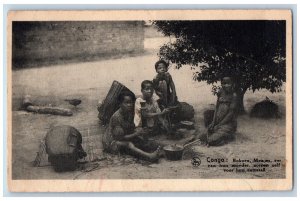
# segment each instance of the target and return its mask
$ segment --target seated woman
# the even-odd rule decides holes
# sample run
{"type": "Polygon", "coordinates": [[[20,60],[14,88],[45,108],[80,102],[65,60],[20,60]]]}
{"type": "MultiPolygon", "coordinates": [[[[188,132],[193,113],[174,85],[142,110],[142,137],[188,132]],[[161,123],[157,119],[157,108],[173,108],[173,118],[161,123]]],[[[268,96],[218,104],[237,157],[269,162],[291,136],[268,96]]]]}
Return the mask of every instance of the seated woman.
{"type": "Polygon", "coordinates": [[[237,127],[237,97],[236,93],[233,92],[233,84],[231,78],[227,77],[224,77],[221,82],[221,88],[217,95],[218,97],[214,114],[213,121],[208,127],[207,133],[200,136],[201,141],[206,141],[208,146],[218,146],[223,145],[227,141],[233,138],[237,127]]]}
{"type": "Polygon", "coordinates": [[[129,92],[122,92],[119,97],[120,108],[115,112],[111,118],[107,129],[102,139],[103,146],[105,151],[112,153],[126,153],[141,158],[145,160],[154,161],[158,159],[159,147],[149,143],[148,141],[144,140],[143,135],[144,133],[142,129],[136,129],[133,121],[134,113],[134,107],[135,97],[133,93],[129,92]]]}

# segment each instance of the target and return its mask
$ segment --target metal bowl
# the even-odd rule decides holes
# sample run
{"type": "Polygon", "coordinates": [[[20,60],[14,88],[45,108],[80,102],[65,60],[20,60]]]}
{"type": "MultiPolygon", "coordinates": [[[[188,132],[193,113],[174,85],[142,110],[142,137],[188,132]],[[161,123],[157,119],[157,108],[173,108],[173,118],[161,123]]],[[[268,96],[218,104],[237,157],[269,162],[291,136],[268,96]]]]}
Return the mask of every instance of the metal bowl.
{"type": "Polygon", "coordinates": [[[188,129],[194,129],[194,123],[190,121],[182,121],[180,122],[181,126],[182,127],[188,129]]]}
{"type": "Polygon", "coordinates": [[[183,150],[184,152],[184,147],[179,145],[168,145],[163,148],[165,153],[166,158],[169,160],[173,161],[182,160],[183,150]]]}

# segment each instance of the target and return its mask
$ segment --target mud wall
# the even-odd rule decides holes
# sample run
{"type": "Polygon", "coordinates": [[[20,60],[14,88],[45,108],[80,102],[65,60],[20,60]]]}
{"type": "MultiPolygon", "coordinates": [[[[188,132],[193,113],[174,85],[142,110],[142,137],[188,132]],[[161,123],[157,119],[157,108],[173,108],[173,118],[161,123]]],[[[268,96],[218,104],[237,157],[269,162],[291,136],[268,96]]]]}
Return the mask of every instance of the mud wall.
{"type": "Polygon", "coordinates": [[[82,61],[109,56],[113,56],[117,54],[136,53],[143,51],[144,47],[144,21],[111,21],[89,22],[72,22],[13,22],[13,46],[12,48],[13,68],[20,68],[33,65],[50,64],[62,61],[82,61]]]}

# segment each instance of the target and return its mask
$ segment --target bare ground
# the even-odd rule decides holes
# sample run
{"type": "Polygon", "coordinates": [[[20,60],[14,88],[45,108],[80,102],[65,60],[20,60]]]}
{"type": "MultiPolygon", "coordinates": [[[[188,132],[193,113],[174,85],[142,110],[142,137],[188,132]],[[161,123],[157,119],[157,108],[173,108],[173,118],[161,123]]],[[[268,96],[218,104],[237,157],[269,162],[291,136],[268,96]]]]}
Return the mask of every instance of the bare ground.
{"type": "MultiPolygon", "coordinates": [[[[104,99],[110,87],[113,80],[118,80],[138,95],[140,91],[140,83],[146,79],[151,79],[155,76],[154,63],[156,62],[157,40],[152,39],[145,45],[151,49],[147,54],[141,56],[82,63],[44,67],[13,71],[12,77],[13,81],[13,112],[12,153],[13,179],[87,179],[110,178],[118,179],[167,178],[285,178],[285,91],[273,94],[263,90],[253,93],[248,91],[245,96],[245,106],[248,111],[257,102],[262,100],[267,96],[279,105],[282,114],[281,118],[268,120],[251,118],[247,115],[243,115],[238,118],[238,130],[235,141],[220,147],[208,147],[198,144],[186,150],[182,161],[173,162],[162,159],[156,164],[151,164],[128,157],[116,156],[107,156],[103,154],[100,140],[104,130],[99,124],[97,116],[97,107],[98,101],[104,99]],[[41,167],[33,167],[31,163],[34,159],[40,142],[50,127],[59,124],[66,124],[74,126],[82,133],[85,149],[91,142],[100,159],[106,157],[106,159],[98,162],[96,170],[89,172],[83,172],[79,171],[62,173],[55,173],[51,166],[41,167]],[[230,162],[233,158],[250,159],[256,158],[273,160],[278,159],[283,161],[281,167],[269,169],[265,172],[227,173],[220,168],[208,168],[207,157],[216,158],[227,158],[230,162]],[[74,111],[74,116],[68,117],[28,113],[19,109],[22,97],[29,93],[37,105],[49,105],[69,108],[74,111]],[[82,98],[82,104],[76,109],[66,103],[65,98],[82,98]],[[199,167],[193,167],[190,160],[195,154],[203,161],[199,167]]],[[[185,101],[194,106],[196,113],[195,119],[197,127],[204,129],[202,113],[210,104],[215,103],[216,99],[211,92],[211,87],[205,84],[192,81],[192,71],[187,67],[180,70],[170,69],[177,89],[180,101],[185,101]]]]}

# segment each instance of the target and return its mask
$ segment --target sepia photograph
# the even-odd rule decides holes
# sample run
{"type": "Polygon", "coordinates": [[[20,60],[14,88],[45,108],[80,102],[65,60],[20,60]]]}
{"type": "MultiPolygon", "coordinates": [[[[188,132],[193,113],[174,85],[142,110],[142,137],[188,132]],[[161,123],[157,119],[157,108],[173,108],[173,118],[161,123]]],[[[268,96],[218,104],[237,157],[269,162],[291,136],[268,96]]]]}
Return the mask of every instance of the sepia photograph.
{"type": "Polygon", "coordinates": [[[139,191],[287,190],[292,188],[292,36],[292,15],[290,10],[180,10],[144,11],[10,11],[7,24],[8,47],[8,123],[8,182],[10,191],[19,192],[71,191],[76,192],[139,191]]]}

